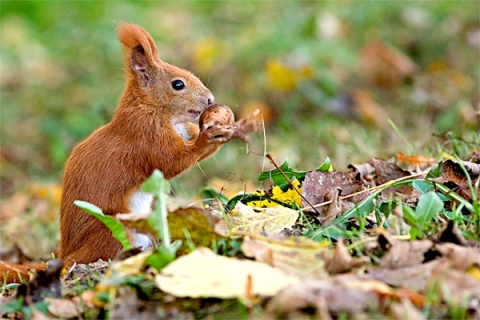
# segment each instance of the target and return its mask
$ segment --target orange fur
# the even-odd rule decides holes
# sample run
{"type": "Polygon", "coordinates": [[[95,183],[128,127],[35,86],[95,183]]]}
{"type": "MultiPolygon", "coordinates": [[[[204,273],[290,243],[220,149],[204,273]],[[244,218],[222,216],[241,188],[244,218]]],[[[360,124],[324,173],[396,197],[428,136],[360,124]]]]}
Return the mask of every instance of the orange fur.
{"type": "MultiPolygon", "coordinates": [[[[95,131],[88,137],[74,148],[65,166],[60,218],[60,242],[59,255],[67,267],[77,263],[89,263],[97,260],[114,258],[122,249],[121,245],[101,222],[74,205],[75,200],[87,201],[99,207],[108,215],[130,212],[130,203],[132,196],[155,169],[159,169],[167,179],[173,178],[213,153],[233,136],[233,128],[213,123],[205,130],[192,129],[192,123],[207,106],[213,103],[213,96],[200,80],[191,73],[162,61],[158,56],[155,44],[149,33],[140,26],[126,23],[118,26],[118,36],[123,46],[126,72],[126,87],[111,122],[95,131]],[[175,129],[175,125],[185,125],[188,133],[194,135],[192,140],[184,141],[175,129]],[[175,90],[172,85],[173,80],[180,80],[186,85],[183,90],[175,90]]],[[[130,241],[134,238],[134,231],[126,230],[130,241]]]]}

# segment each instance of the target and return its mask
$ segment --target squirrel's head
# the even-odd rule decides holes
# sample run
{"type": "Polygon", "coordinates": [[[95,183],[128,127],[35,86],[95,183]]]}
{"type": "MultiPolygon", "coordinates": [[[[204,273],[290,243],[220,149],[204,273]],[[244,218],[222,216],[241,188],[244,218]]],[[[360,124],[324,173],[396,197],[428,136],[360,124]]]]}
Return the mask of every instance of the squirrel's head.
{"type": "Polygon", "coordinates": [[[156,46],[150,34],[143,28],[135,24],[121,23],[117,29],[119,39],[123,45],[125,56],[125,65],[127,77],[127,86],[141,99],[144,105],[161,109],[161,113],[169,116],[174,124],[196,120],[203,110],[213,103],[214,96],[197,77],[190,72],[164,62],[159,58],[156,46]]]}

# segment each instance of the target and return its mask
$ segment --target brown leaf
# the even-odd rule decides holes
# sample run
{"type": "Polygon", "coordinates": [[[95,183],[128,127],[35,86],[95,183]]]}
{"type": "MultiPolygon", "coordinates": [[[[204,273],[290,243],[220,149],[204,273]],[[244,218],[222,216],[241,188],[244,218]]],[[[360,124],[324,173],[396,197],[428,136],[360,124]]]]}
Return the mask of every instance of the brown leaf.
{"type": "Polygon", "coordinates": [[[394,319],[402,320],[406,319],[413,320],[424,320],[425,316],[417,309],[409,299],[403,299],[399,302],[395,302],[390,306],[390,310],[393,315],[394,319]]]}
{"type": "Polygon", "coordinates": [[[425,294],[440,294],[443,298],[456,303],[465,302],[471,297],[480,296],[480,281],[467,273],[451,268],[451,262],[447,259],[441,258],[429,262],[396,269],[376,268],[370,269],[366,277],[384,282],[392,286],[412,289],[425,294]]]}
{"type": "Polygon", "coordinates": [[[436,244],[434,249],[441,253],[443,257],[449,260],[452,267],[456,269],[461,271],[465,271],[471,267],[475,266],[480,268],[480,249],[476,248],[462,246],[451,243],[444,243],[442,244],[436,244]]]}
{"type": "Polygon", "coordinates": [[[362,180],[365,179],[373,173],[375,172],[375,167],[373,167],[370,163],[366,162],[368,163],[358,164],[349,164],[348,167],[350,169],[354,172],[356,172],[360,175],[360,179],[362,180]]]}
{"type": "Polygon", "coordinates": [[[401,241],[393,239],[386,233],[379,234],[378,241],[380,246],[388,250],[387,254],[380,259],[379,266],[381,267],[394,269],[419,264],[421,264],[425,259],[424,254],[433,247],[432,241],[428,240],[406,241],[401,241]]]}
{"type": "Polygon", "coordinates": [[[352,258],[345,245],[343,239],[339,239],[336,245],[334,253],[332,258],[326,263],[327,271],[331,274],[343,273],[350,271],[355,268],[362,266],[369,262],[369,257],[352,258]]]}
{"type": "Polygon", "coordinates": [[[72,318],[80,316],[84,312],[84,308],[82,302],[78,299],[73,300],[68,299],[50,298],[46,298],[45,301],[49,303],[48,306],[48,310],[53,316],[61,318],[72,318]]]}
{"type": "Polygon", "coordinates": [[[427,286],[428,281],[432,274],[434,269],[439,263],[439,259],[425,263],[408,266],[395,269],[387,268],[369,268],[367,276],[368,278],[378,280],[395,287],[399,287],[408,288],[417,291],[423,291],[427,286]]]}
{"type": "MultiPolygon", "coordinates": [[[[472,194],[471,194],[467,178],[464,172],[459,164],[451,160],[447,160],[442,164],[441,169],[442,177],[447,181],[446,185],[450,187],[463,198],[470,202],[472,201],[472,194]]],[[[472,181],[474,176],[472,173],[471,177],[472,181]]],[[[480,192],[477,196],[477,199],[480,195],[480,192]]],[[[472,168],[475,170],[477,168],[472,168]]]]}
{"type": "MultiPolygon", "coordinates": [[[[376,158],[372,158],[369,162],[375,169],[375,175],[374,180],[377,186],[381,185],[394,180],[410,175],[410,172],[404,170],[398,166],[394,163],[390,163],[384,160],[376,158]]],[[[403,186],[398,188],[388,188],[381,193],[387,196],[391,193],[399,192],[407,194],[410,189],[412,189],[407,186],[403,186]]]]}
{"type": "Polygon", "coordinates": [[[142,233],[147,234],[153,237],[156,237],[157,233],[155,229],[146,221],[151,212],[142,213],[138,213],[133,212],[129,213],[118,214],[114,217],[121,222],[125,226],[129,228],[134,229],[138,232],[142,233]]]}
{"type": "MultiPolygon", "coordinates": [[[[333,172],[324,172],[314,171],[307,174],[302,184],[302,195],[308,200],[308,204],[304,199],[303,207],[314,206],[329,201],[339,198],[335,196],[338,191],[337,195],[346,196],[365,189],[364,187],[360,182],[355,179],[355,173],[333,172]]],[[[357,203],[364,199],[369,193],[364,193],[355,196],[343,201],[344,202],[357,203]]],[[[315,208],[320,214],[327,209],[321,206],[315,208]]]]}
{"type": "Polygon", "coordinates": [[[379,302],[379,298],[376,292],[371,288],[363,288],[360,286],[348,286],[349,282],[353,283],[356,277],[349,277],[348,281],[342,281],[338,282],[334,279],[316,280],[318,279],[307,279],[289,286],[280,291],[277,295],[273,297],[267,305],[266,310],[266,315],[275,318],[291,318],[292,315],[301,315],[302,310],[324,310],[326,305],[330,313],[337,314],[345,312],[352,316],[367,310],[370,308],[377,309],[379,302]]]}

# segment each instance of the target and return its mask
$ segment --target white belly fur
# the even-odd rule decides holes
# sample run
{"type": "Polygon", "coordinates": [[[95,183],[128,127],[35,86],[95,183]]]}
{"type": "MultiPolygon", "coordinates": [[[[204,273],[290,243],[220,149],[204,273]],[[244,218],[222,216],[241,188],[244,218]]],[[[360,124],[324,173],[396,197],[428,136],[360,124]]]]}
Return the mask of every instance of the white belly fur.
{"type": "Polygon", "coordinates": [[[192,138],[193,137],[189,134],[185,123],[177,123],[179,124],[174,124],[174,129],[182,138],[182,140],[187,141],[191,140],[192,138]]]}
{"type": "MultiPolygon", "coordinates": [[[[143,214],[148,213],[152,210],[153,195],[151,194],[140,191],[135,191],[130,199],[130,205],[129,205],[131,213],[143,214]]],[[[151,239],[147,235],[140,233],[134,233],[132,246],[137,248],[141,248],[143,250],[147,250],[153,247],[153,243],[151,239]]]]}

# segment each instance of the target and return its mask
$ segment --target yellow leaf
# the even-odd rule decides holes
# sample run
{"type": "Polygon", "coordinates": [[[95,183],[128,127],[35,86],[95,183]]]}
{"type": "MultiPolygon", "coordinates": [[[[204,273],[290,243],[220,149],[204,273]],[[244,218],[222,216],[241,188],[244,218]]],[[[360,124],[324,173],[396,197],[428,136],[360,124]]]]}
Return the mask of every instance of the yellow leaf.
{"type": "Polygon", "coordinates": [[[233,210],[226,215],[226,219],[221,221],[215,226],[215,230],[222,235],[228,234],[229,232],[246,234],[264,231],[274,233],[278,233],[285,228],[289,228],[293,226],[298,218],[299,212],[282,206],[278,206],[266,208],[255,208],[245,205],[239,201],[233,210]]]}
{"type": "Polygon", "coordinates": [[[189,297],[194,298],[203,297],[220,298],[224,299],[237,298],[248,300],[250,295],[273,296],[285,287],[297,281],[296,277],[286,275],[281,271],[273,268],[265,264],[249,260],[241,260],[217,255],[207,248],[199,248],[193,252],[176,260],[164,268],[160,274],[155,279],[157,287],[163,291],[177,297],[189,297]]]}

